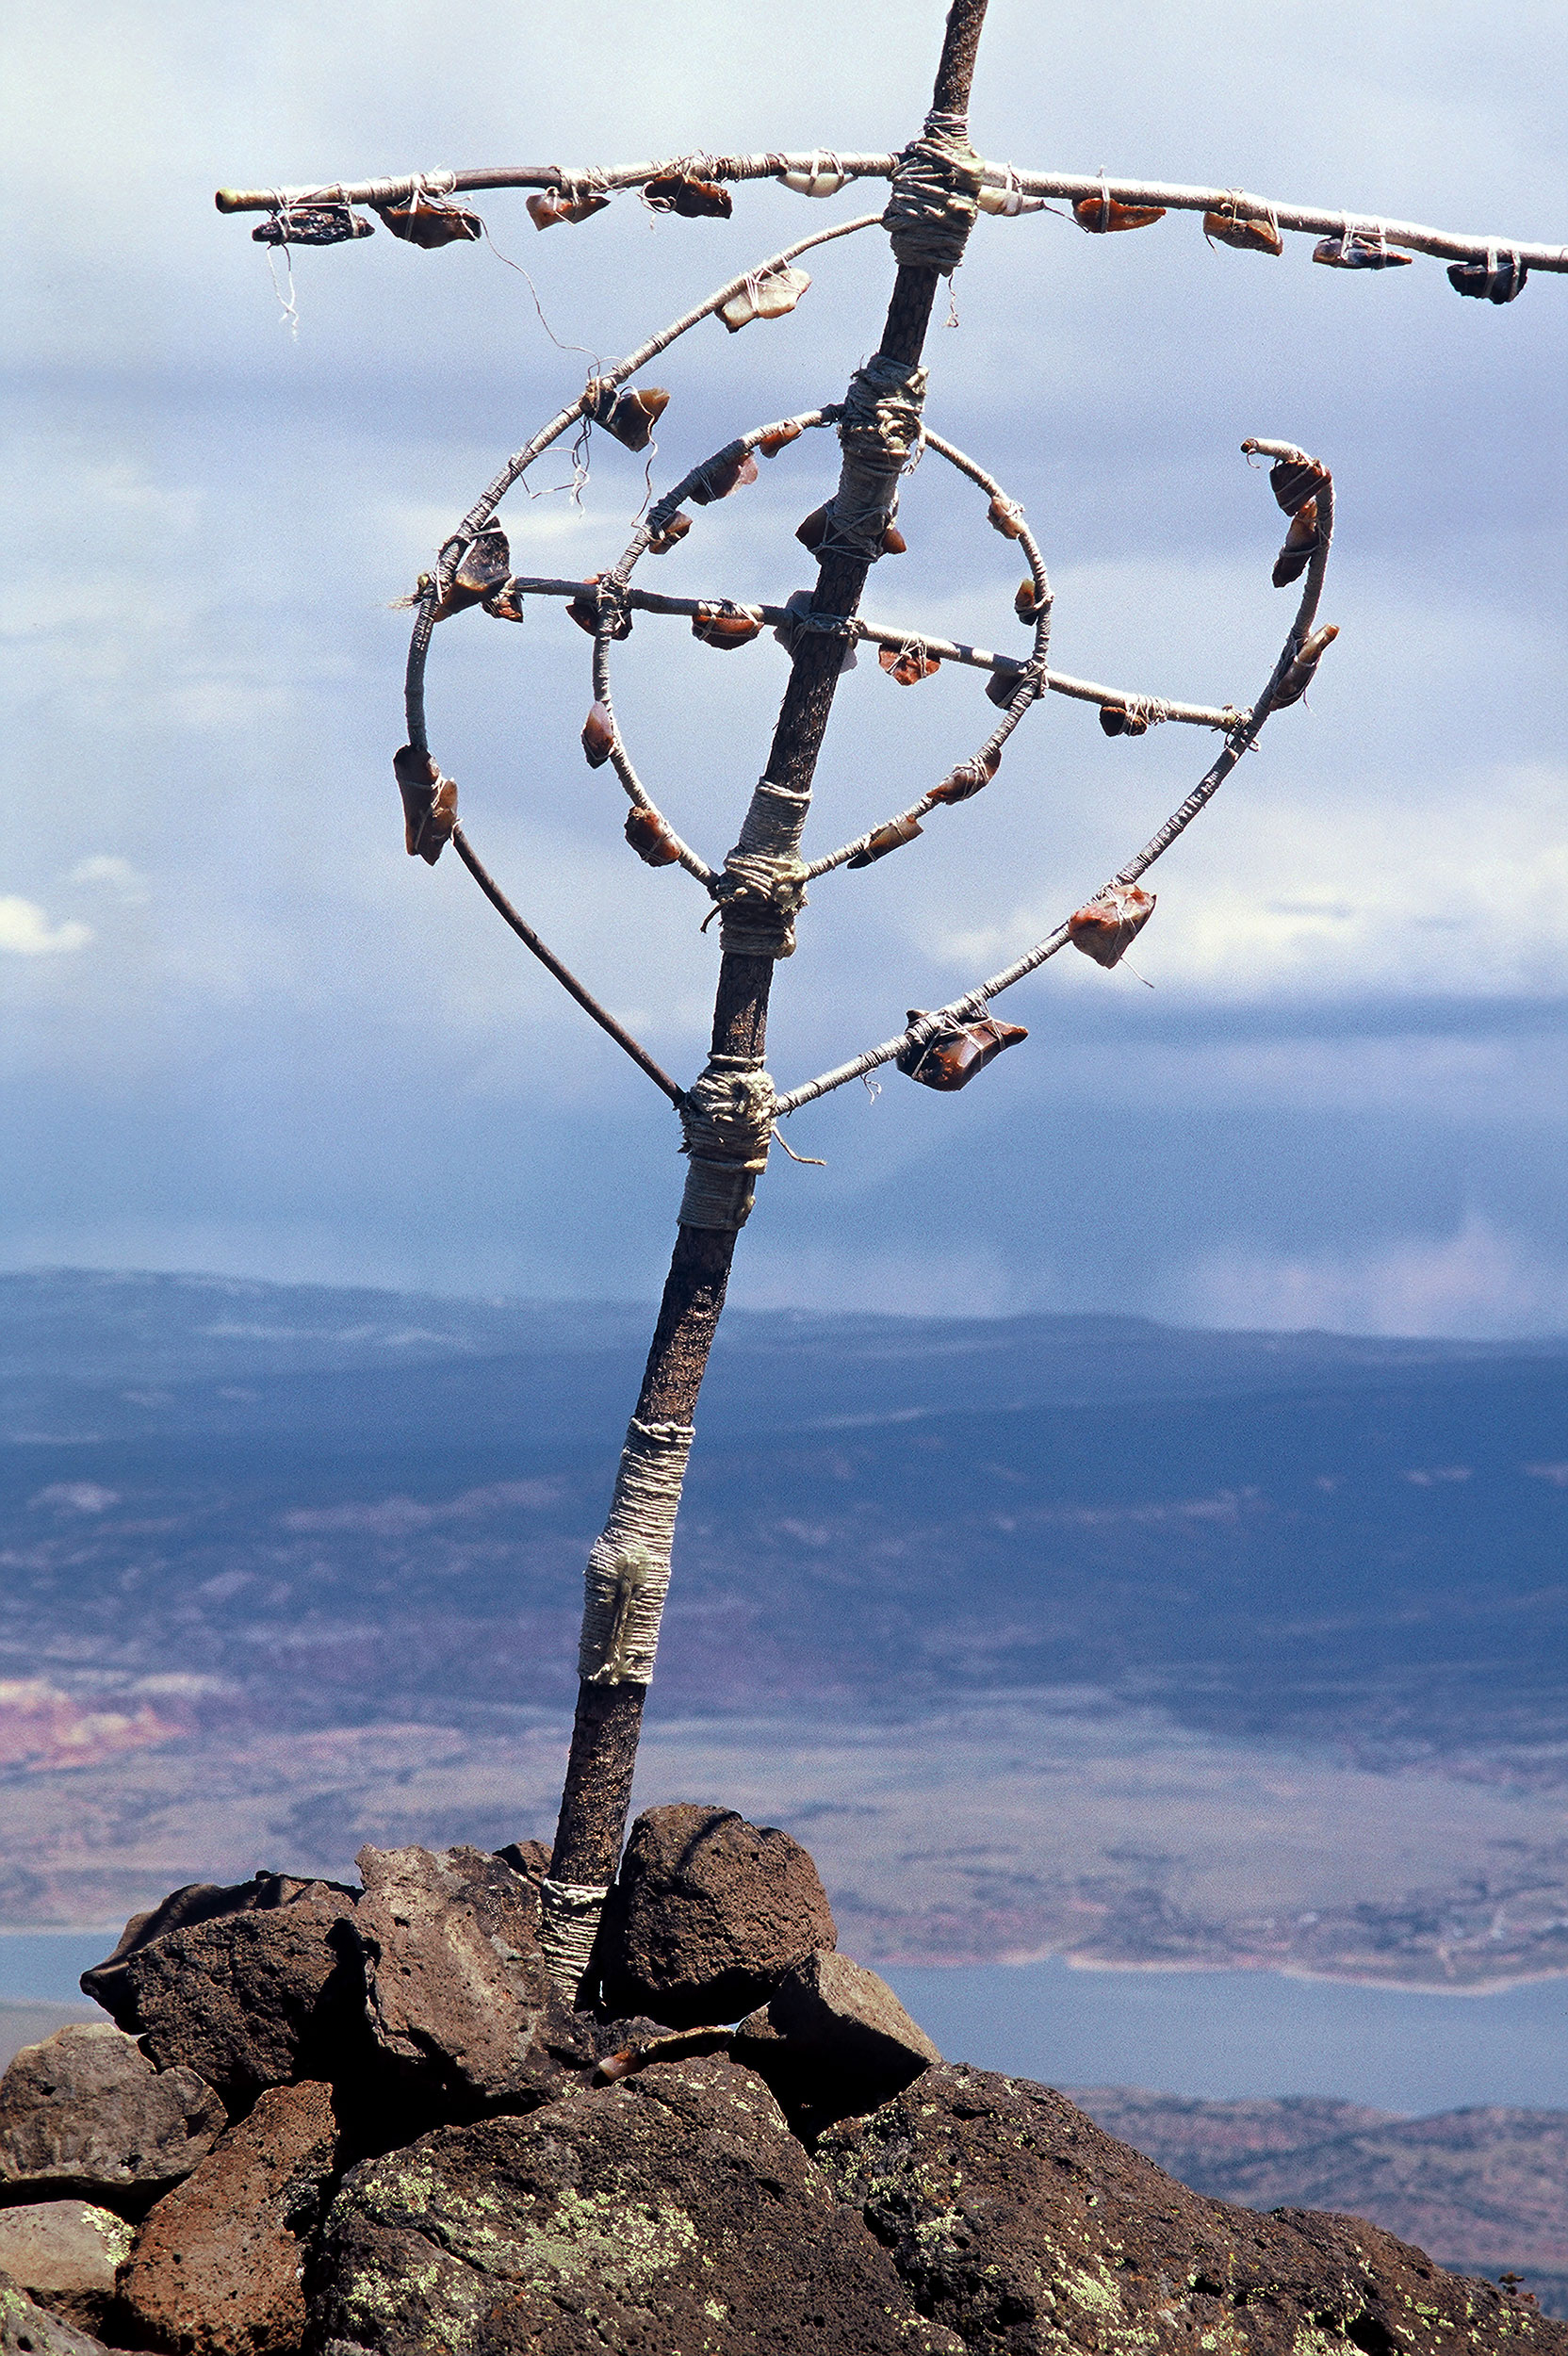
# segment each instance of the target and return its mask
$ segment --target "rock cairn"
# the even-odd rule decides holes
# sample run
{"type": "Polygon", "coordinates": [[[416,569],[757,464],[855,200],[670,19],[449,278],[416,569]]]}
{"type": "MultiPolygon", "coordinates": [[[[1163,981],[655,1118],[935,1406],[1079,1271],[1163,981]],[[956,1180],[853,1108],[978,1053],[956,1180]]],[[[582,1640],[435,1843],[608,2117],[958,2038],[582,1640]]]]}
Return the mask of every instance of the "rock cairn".
{"type": "Polygon", "coordinates": [[[358,1888],[264,1873],[237,1888],[189,1887],[139,1918],[84,1984],[115,2023],[74,2025],[16,2055],[0,2085],[0,2356],[97,2356],[105,2348],[180,2356],[580,2356],[609,2349],[647,2355],[1025,2356],[1200,2349],[1224,2356],[1568,2356],[1568,2327],[1541,2316],[1527,2294],[1446,2274],[1420,2252],[1356,2218],[1241,2210],[1190,2192],[1043,2086],[945,2063],[882,1979],[838,1952],[832,1913],[811,1857],[787,1835],[717,1808],[677,1805],[637,1820],[588,1975],[598,2005],[572,2011],[553,1990],[537,1939],[543,1847],[362,1850],[358,1888]]]}

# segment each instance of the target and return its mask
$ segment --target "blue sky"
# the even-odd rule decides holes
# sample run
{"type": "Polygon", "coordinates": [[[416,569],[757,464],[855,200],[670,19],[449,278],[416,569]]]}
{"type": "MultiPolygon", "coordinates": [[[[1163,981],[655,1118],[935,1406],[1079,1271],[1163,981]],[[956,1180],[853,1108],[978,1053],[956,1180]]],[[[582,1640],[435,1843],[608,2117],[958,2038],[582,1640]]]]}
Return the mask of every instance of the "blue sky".
{"type": "MultiPolygon", "coordinates": [[[[212,187],[542,157],[613,162],[696,148],[893,146],[918,124],[940,30],[938,3],[630,6],[232,9],[103,1],[12,18],[7,587],[3,604],[12,816],[0,879],[5,1266],[72,1262],[529,1293],[651,1295],[680,1186],[668,1110],[518,950],[449,857],[433,873],[404,858],[392,777],[405,618],[390,608],[502,457],[580,384],[583,360],[548,340],[523,279],[484,249],[414,253],[386,237],[297,259],[293,334],[245,223],[215,215],[212,187]]],[[[956,1100],[890,1078],[799,1115],[789,1137],[825,1170],[775,1162],[736,1264],[738,1300],[910,1309],[1130,1308],[1189,1321],[1507,1335],[1568,1328],[1562,700],[1568,279],[1538,275],[1509,309],[1457,301],[1437,263],[1365,277],[1208,249],[1192,216],[1108,240],[1048,216],[982,224],[957,285],[958,327],[932,333],[929,417],[1023,498],[1052,566],[1062,667],[1170,695],[1250,701],[1288,618],[1268,581],[1279,515],[1236,447],[1246,434],[1288,435],[1334,466],[1341,520],[1324,614],[1343,630],[1307,708],[1285,713],[1159,875],[1134,975],[1064,956],[1004,1005],[1032,1038],[956,1100]]],[[[1167,177],[1540,240],[1568,237],[1568,22],[1557,7],[1063,8],[993,0],[974,94],[976,142],[1019,165],[1167,177]]],[[[955,992],[1086,897],[1201,774],[1212,740],[1175,727],[1108,744],[1089,711],[1054,700],[1027,723],[994,788],[891,861],[820,884],[776,992],[771,1066],[786,1088],[955,992]]],[[[580,761],[588,645],[556,609],[511,630],[472,614],[441,630],[431,669],[432,732],[476,844],[535,923],[679,1075],[701,1062],[717,947],[694,890],[626,851],[618,788],[580,761]]],[[[482,206],[500,251],[526,263],[561,342],[618,352],[746,263],[864,202],[812,205],[764,184],[724,223],[655,222],[633,202],[540,237],[513,193],[482,206]]],[[[790,321],[693,335],[650,373],[670,388],[656,483],[748,424],[836,396],[878,331],[890,265],[874,233],[808,257],[815,283],[790,321]]],[[[728,658],[645,622],[618,661],[622,719],[651,790],[710,858],[732,843],[785,678],[772,640],[728,658]]],[[[982,735],[988,712],[972,673],[900,691],[865,660],[842,690],[819,774],[820,849],[897,809],[982,735]]],[[[1018,649],[1014,555],[930,462],[906,489],[907,557],[878,570],[867,611],[1018,649]]],[[[831,450],[813,438],[702,520],[660,585],[779,597],[811,579],[792,527],[829,487],[831,450]]],[[[600,435],[586,497],[507,503],[518,569],[589,571],[623,547],[642,466],[600,435]]]]}

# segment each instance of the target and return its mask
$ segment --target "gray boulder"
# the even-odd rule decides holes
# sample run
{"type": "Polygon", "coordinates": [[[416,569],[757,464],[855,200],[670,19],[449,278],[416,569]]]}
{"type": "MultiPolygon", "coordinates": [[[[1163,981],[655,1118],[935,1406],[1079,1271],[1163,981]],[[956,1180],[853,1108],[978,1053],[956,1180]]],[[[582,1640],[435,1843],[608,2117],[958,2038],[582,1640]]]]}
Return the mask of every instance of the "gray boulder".
{"type": "Polygon", "coordinates": [[[0,2356],[105,2356],[101,2341],[39,2306],[8,2278],[0,2273],[0,2356]]]}
{"type": "Polygon", "coordinates": [[[141,2230],[121,2283],[132,2344],[180,2351],[182,2356],[285,2356],[299,2347],[306,2317],[301,2282],[304,2244],[319,2221],[337,2159],[338,2138],[330,2086],[311,2082],[263,2091],[249,2116],[227,2132],[187,2182],[161,2201],[141,2230]]]}
{"type": "Polygon", "coordinates": [[[566,2082],[563,2061],[585,2070],[596,2057],[548,1978],[538,1938],[535,1887],[500,1858],[466,1846],[436,1853],[418,1847],[384,1851],[367,1846],[356,1858],[366,1889],[353,1919],[353,1936],[362,1955],[368,2017],[378,2049],[399,2072],[461,2110],[501,2106],[525,2110],[560,2093],[566,2082]]]}
{"type": "Polygon", "coordinates": [[[639,2356],[963,2356],[959,2339],[919,2316],[882,2250],[857,2217],[836,2203],[759,2079],[724,2059],[710,2058],[651,2069],[625,2084],[579,2093],[536,2113],[438,2132],[351,2171],[329,2212],[310,2285],[311,2346],[335,2356],[425,2356],[434,2348],[448,2356],[602,2356],[605,2349],[636,2350],[639,2356]]]}
{"type": "Polygon", "coordinates": [[[98,2333],[115,2317],[117,2271],[131,2249],[132,2227],[106,2209],[74,2199],[0,2208],[0,2274],[44,2308],[90,2333],[98,2333]]]}
{"type": "Polygon", "coordinates": [[[807,2114],[811,2123],[874,2108],[942,2057],[879,1975],[835,1951],[817,1951],[791,1968],[767,2004],[742,2021],[731,2043],[734,2058],[759,2070],[792,2112],[807,2114]]]}
{"type": "Polygon", "coordinates": [[[734,2020],[766,2002],[792,1964],[813,1950],[836,1947],[836,1930],[825,1892],[809,1854],[781,1829],[754,1825],[736,1813],[714,1807],[681,1804],[648,1809],[635,1822],[604,1917],[598,1950],[606,2008],[625,2014],[645,2013],[676,2029],[734,2020]]]}
{"type": "Polygon", "coordinates": [[[327,1882],[259,1874],[253,1882],[227,1891],[199,1885],[174,1893],[149,1916],[134,1918],[110,1959],[82,1975],[82,1987],[108,2009],[121,2028],[138,2037],[160,2070],[190,2069],[219,2093],[231,2116],[246,2110],[263,2088],[306,2076],[332,2078],[353,2070],[366,2047],[358,1958],[341,1927],[352,1921],[356,1893],[327,1882]]]}
{"type": "Polygon", "coordinates": [[[105,2022],[67,2026],[15,2053],[0,2083],[0,2196],[85,2194],[137,2215],[192,2170],[227,2122],[222,2102],[193,2071],[178,2067],[159,2074],[133,2038],[105,2022]]]}

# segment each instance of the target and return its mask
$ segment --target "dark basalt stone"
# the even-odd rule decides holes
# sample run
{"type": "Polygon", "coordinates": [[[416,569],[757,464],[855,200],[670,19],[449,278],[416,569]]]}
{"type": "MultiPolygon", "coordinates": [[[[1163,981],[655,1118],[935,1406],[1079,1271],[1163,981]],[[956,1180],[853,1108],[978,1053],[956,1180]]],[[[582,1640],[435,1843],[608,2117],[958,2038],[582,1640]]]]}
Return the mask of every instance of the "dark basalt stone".
{"type": "Polygon", "coordinates": [[[71,2024],[14,2055],[0,2083],[0,2198],[15,2201],[77,2193],[134,2217],[190,2173],[227,2122],[223,2106],[207,2084],[188,2070],[177,2068],[159,2073],[133,2038],[106,2023],[71,2024]]]}
{"type": "Polygon", "coordinates": [[[806,1850],[780,1829],[754,1825],[732,1810],[680,1803],[649,1810],[636,1819],[605,1914],[599,1947],[606,2008],[626,2014],[644,2012],[676,2028],[733,2021],[766,2002],[792,1964],[814,1950],[837,1947],[836,1926],[816,1867],[806,1850]]]}
{"type": "Polygon", "coordinates": [[[1289,2210],[1263,2216],[1197,2195],[1101,2130],[1054,2090],[985,2071],[940,2066],[869,2116],[832,2127],[816,2145],[818,2165],[885,2245],[919,2310],[949,2325],[971,2349],[996,2356],[1066,2356],[1069,2350],[1218,2351],[1218,2356],[1452,2356],[1509,2349],[1512,2356],[1568,2356],[1568,2329],[1492,2284],[1446,2273],[1422,2253],[1361,2219],[1289,2210]]]}
{"type": "Polygon", "coordinates": [[[624,2084],[575,2093],[546,2110],[440,2132],[351,2171],[331,2208],[308,2286],[311,2321],[304,2347],[318,2356],[425,2356],[433,2348],[551,2356],[602,2356],[607,2348],[649,2356],[963,2356],[958,2337],[920,2316],[883,2250],[855,2214],[837,2203],[759,2078],[723,2058],[710,2057],[651,2068],[624,2084]]]}
{"type": "Polygon", "coordinates": [[[352,1920],[357,1892],[324,1881],[259,1873],[253,1882],[227,1890],[199,1885],[175,1892],[149,1915],[133,1918],[110,1959],[82,1975],[83,1988],[109,2010],[120,2028],[137,2037],[160,2070],[191,2069],[220,2095],[231,2117],[246,2110],[263,2088],[308,2075],[334,2080],[360,2067],[368,2044],[357,1953],[342,1939],[340,1926],[352,1920]]]}
{"type": "Polygon", "coordinates": [[[102,2341],[34,2302],[9,2277],[0,2272],[0,2356],[106,2356],[102,2341]]]}
{"type": "Polygon", "coordinates": [[[551,1986],[537,1939],[537,1887],[501,1857],[462,1846],[444,1851],[364,1848],[357,1858],[366,1888],[351,1926],[363,1964],[368,2019],[379,2053],[389,2070],[456,2117],[471,2117],[484,2107],[530,2109],[565,2090],[568,2069],[587,2070],[596,2056],[570,2010],[551,1986]]]}
{"type": "Polygon", "coordinates": [[[768,2003],[741,2022],[733,2037],[733,2057],[762,2074],[781,2101],[796,2131],[809,2133],[834,2119],[873,2109],[942,2056],[878,1974],[836,1951],[818,1951],[792,1967],[768,2003]]]}

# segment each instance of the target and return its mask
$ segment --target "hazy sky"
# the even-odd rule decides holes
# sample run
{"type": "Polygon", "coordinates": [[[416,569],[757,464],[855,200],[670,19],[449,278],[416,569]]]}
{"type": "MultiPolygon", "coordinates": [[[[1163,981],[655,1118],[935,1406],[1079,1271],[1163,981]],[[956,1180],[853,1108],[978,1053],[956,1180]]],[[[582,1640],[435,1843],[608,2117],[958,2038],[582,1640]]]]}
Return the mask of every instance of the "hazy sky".
{"type": "MultiPolygon", "coordinates": [[[[507,936],[454,859],[407,861],[392,776],[406,616],[389,609],[504,455],[580,384],[585,360],[549,341],[524,280],[484,247],[419,254],[386,237],[296,258],[293,332],[245,221],[215,214],[212,188],[509,160],[620,161],[700,148],[893,146],[918,127],[941,28],[940,1],[624,4],[237,8],[77,4],[11,17],[6,490],[14,528],[4,593],[11,811],[0,885],[6,1266],[64,1261],[542,1293],[651,1294],[681,1183],[672,1115],[507,936]]],[[[1052,566],[1062,668],[1172,695],[1251,701],[1289,616],[1268,579],[1281,520],[1242,436],[1288,435],[1333,464],[1341,523],[1324,613],[1343,630],[1307,708],[1285,713],[1162,869],[1135,976],[1064,955],[1003,1005],[1032,1037],[961,1097],[857,1086],[794,1120],[790,1142],[826,1170],[774,1165],[738,1257],[737,1299],[900,1308],[1121,1307],[1202,1321],[1504,1334],[1568,1329],[1562,701],[1568,278],[1538,275],[1511,308],[1458,301],[1438,263],[1365,276],[1209,249],[1193,216],[1105,240],[1050,215],[982,223],[957,284],[957,329],[932,333],[929,417],[1023,498],[1052,566]]],[[[977,144],[1019,164],[1184,179],[1531,239],[1568,238],[1568,18],[1559,6],[1068,8],[992,0],[972,111],[977,144]]],[[[898,1027],[1041,933],[1118,865],[1204,769],[1214,740],[1172,726],[1112,744],[1087,710],[1055,699],[1027,721],[994,788],[889,862],[820,883],[776,991],[771,1066],[784,1088],[898,1027]]],[[[514,630],[474,613],[441,629],[431,664],[431,730],[475,843],[537,925],[682,1076],[700,1064],[718,944],[688,879],[631,857],[613,776],[581,762],[589,643],[553,608],[514,630]]],[[[852,192],[821,206],[767,185],[738,192],[731,223],[654,221],[635,201],[540,237],[513,192],[482,205],[500,251],[526,262],[560,341],[611,355],[783,241],[869,205],[852,192]]],[[[824,250],[796,317],[730,337],[710,322],[650,371],[671,390],[656,484],[749,424],[836,396],[878,333],[890,263],[875,233],[824,250]]],[[[651,791],[712,859],[723,856],[763,757],[786,663],[770,639],[727,657],[646,620],[617,658],[622,721],[651,791]]],[[[819,775],[818,849],[900,808],[982,737],[990,712],[972,672],[900,691],[866,658],[841,690],[819,775]]],[[[907,557],[876,572],[867,612],[1025,650],[1009,605],[1019,563],[932,460],[906,488],[907,557]]],[[[675,591],[781,597],[813,577],[792,531],[831,484],[833,450],[811,436],[699,525],[657,578],[675,591]]],[[[623,547],[643,466],[599,435],[580,513],[561,495],[506,504],[518,570],[591,570],[623,547]]]]}

